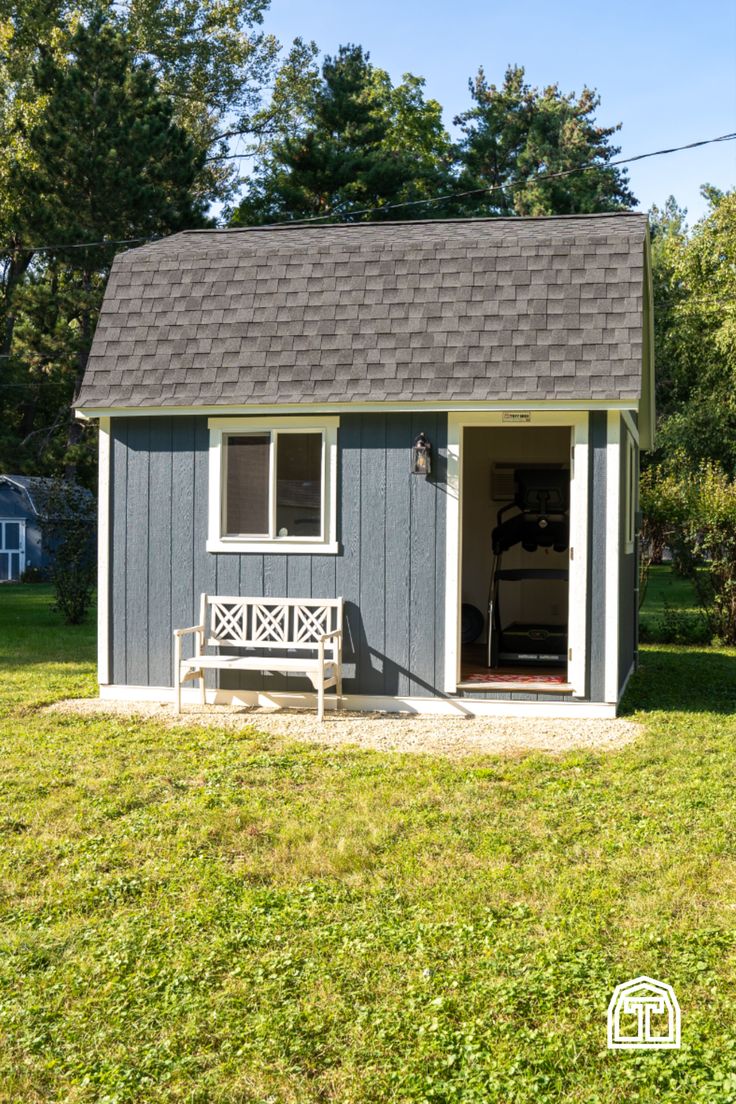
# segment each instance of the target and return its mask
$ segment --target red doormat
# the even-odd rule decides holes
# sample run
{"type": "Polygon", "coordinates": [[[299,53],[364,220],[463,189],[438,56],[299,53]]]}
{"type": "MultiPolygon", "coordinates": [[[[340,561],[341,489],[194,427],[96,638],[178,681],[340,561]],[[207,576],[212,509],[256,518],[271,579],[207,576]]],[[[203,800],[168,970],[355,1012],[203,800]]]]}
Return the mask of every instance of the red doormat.
{"type": "Polygon", "coordinates": [[[565,675],[549,674],[530,675],[487,673],[475,673],[466,677],[463,681],[469,683],[491,684],[496,683],[517,683],[522,684],[537,683],[564,684],[568,681],[565,675]]]}

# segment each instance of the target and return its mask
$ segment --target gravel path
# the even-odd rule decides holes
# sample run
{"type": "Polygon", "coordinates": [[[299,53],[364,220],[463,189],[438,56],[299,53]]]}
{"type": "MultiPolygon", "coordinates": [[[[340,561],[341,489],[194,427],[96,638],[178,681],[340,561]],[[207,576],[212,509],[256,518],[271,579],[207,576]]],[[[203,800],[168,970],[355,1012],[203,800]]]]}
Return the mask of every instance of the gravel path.
{"type": "Polygon", "coordinates": [[[188,706],[179,718],[172,713],[170,703],[120,703],[95,699],[69,699],[47,707],[48,712],[154,719],[169,726],[194,724],[237,729],[253,727],[260,731],[305,742],[334,746],[347,745],[386,751],[429,753],[453,757],[481,753],[511,753],[527,750],[562,752],[576,748],[612,750],[631,742],[641,733],[641,726],[623,719],[598,719],[488,718],[352,712],[327,713],[324,724],[317,723],[314,713],[304,711],[222,706],[188,706]]]}

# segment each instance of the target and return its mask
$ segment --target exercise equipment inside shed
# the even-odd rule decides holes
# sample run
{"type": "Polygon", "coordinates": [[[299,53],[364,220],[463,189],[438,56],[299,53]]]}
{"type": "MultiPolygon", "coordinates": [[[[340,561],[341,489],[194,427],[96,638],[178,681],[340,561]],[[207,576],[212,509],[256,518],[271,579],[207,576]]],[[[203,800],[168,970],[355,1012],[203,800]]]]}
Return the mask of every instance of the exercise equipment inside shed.
{"type": "Polygon", "coordinates": [[[569,474],[567,470],[543,468],[520,468],[514,472],[515,489],[514,500],[499,509],[491,540],[493,557],[489,590],[488,615],[488,647],[487,660],[489,668],[505,664],[533,664],[560,666],[567,664],[567,624],[530,623],[515,621],[505,625],[502,612],[503,590],[507,584],[522,585],[526,582],[561,581],[570,582],[567,568],[518,567],[503,569],[503,555],[518,545],[527,552],[534,553],[541,549],[552,549],[556,552],[566,552],[569,546],[569,474]]]}

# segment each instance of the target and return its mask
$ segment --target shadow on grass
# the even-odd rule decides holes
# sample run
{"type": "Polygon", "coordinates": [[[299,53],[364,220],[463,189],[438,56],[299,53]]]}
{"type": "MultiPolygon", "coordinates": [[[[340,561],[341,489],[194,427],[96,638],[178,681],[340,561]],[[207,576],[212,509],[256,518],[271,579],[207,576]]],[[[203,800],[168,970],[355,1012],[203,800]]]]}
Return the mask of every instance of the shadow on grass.
{"type": "Polygon", "coordinates": [[[658,646],[642,648],[639,669],[631,678],[620,712],[623,716],[641,710],[654,711],[659,710],[698,713],[708,712],[723,714],[736,714],[736,655],[713,649],[658,646]]]}

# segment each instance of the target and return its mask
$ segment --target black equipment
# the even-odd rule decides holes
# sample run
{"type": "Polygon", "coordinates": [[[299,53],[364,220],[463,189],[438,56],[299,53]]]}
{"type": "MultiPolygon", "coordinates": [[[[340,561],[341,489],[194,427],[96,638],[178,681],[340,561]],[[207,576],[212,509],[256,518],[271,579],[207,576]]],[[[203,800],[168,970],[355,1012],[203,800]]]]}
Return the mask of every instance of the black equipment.
{"type": "Polygon", "coordinates": [[[535,552],[540,548],[552,548],[559,553],[567,551],[569,544],[569,471],[561,469],[530,469],[519,468],[514,475],[516,490],[514,500],[500,509],[492,536],[493,563],[489,589],[488,644],[488,667],[494,667],[504,663],[563,665],[567,662],[567,625],[529,624],[516,622],[503,626],[499,598],[500,584],[536,580],[569,580],[569,571],[564,569],[522,568],[502,569],[502,555],[518,544],[526,551],[535,552]],[[510,517],[504,517],[511,510],[515,511],[510,517]]]}

